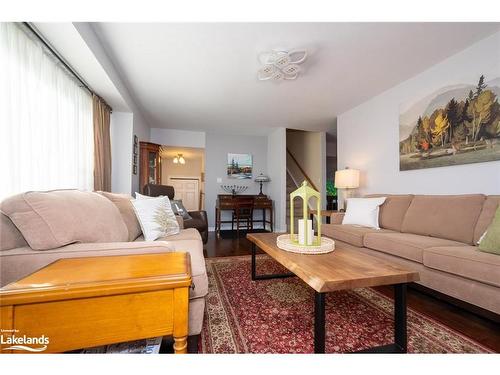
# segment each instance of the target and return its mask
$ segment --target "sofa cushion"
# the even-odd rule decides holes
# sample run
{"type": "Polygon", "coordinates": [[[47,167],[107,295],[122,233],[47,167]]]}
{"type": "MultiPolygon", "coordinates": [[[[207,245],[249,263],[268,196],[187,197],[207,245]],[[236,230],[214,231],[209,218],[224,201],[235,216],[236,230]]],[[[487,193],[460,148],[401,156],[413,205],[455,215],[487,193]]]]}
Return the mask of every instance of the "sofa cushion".
{"type": "Polygon", "coordinates": [[[44,250],[56,248],[77,242],[88,243],[111,242],[123,242],[128,240],[128,230],[117,207],[106,198],[96,193],[73,190],[59,190],[46,192],[28,192],[8,198],[2,202],[1,209],[12,221],[22,234],[32,249],[37,250],[44,250]]]}
{"type": "Polygon", "coordinates": [[[482,210],[477,222],[474,232],[474,245],[476,245],[481,237],[485,232],[492,221],[498,207],[500,203],[500,195],[490,195],[492,196],[487,196],[482,208],[482,210]]]}
{"type": "Polygon", "coordinates": [[[14,248],[28,246],[26,241],[19,230],[15,226],[9,218],[0,211],[0,251],[5,250],[13,249],[14,248]]]}
{"type": "Polygon", "coordinates": [[[378,230],[376,229],[347,224],[328,224],[322,226],[322,233],[328,237],[341,241],[345,242],[358,247],[363,247],[363,237],[368,233],[391,232],[387,230],[378,230]]]}
{"type": "Polygon", "coordinates": [[[119,194],[100,191],[98,193],[102,195],[113,202],[119,210],[126,225],[129,232],[128,241],[133,241],[141,235],[142,231],[138,220],[132,205],[131,201],[132,197],[127,194],[119,194]]]}
{"type": "Polygon", "coordinates": [[[395,231],[401,231],[403,220],[413,198],[413,195],[391,195],[374,194],[370,195],[367,195],[367,197],[386,197],[385,202],[380,206],[379,219],[379,224],[381,228],[389,229],[395,231]]]}
{"type": "Polygon", "coordinates": [[[389,233],[367,233],[364,237],[364,246],[368,248],[383,252],[421,263],[423,262],[423,251],[427,248],[441,246],[466,246],[466,244],[462,244],[458,242],[454,241],[413,234],[392,232],[393,233],[389,233]]]}
{"type": "Polygon", "coordinates": [[[79,243],[40,252],[27,246],[4,251],[1,253],[0,262],[0,286],[20,279],[49,264],[59,259],[83,257],[123,255],[155,253],[168,252],[173,251],[173,247],[161,241],[153,242],[118,242],[110,243],[79,243]]]}
{"type": "Polygon", "coordinates": [[[460,276],[492,285],[500,288],[500,256],[479,251],[477,247],[473,246],[447,246],[443,247],[435,247],[424,249],[424,265],[428,267],[460,276]]]}
{"type": "MultiPolygon", "coordinates": [[[[195,287],[190,294],[192,298],[200,297],[206,295],[208,292],[208,278],[207,280],[205,261],[203,251],[203,245],[200,233],[196,229],[191,228],[182,230],[177,234],[158,239],[163,243],[170,247],[175,251],[186,251],[190,253],[191,257],[191,263],[193,282],[195,283],[195,287]]],[[[141,235],[135,242],[139,242],[144,239],[141,235]]]]}
{"type": "Polygon", "coordinates": [[[471,195],[460,195],[436,196],[416,195],[413,199],[404,218],[401,231],[403,232],[435,237],[457,241],[469,244],[473,244],[473,238],[474,230],[485,200],[485,196],[481,194],[473,194],[471,195]]]}

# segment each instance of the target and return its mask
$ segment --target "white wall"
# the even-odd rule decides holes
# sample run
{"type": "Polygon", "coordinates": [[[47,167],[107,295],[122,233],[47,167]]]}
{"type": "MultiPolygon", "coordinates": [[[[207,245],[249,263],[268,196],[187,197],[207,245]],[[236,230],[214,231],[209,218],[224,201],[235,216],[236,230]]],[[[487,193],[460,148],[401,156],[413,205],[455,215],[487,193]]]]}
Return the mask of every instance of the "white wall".
{"type": "Polygon", "coordinates": [[[113,111],[111,115],[110,127],[111,143],[112,165],[112,185],[111,183],[112,192],[119,193],[123,193],[132,194],[132,165],[133,143],[133,115],[129,113],[113,111]]]}
{"type": "Polygon", "coordinates": [[[286,173],[286,128],[279,128],[270,133],[267,139],[267,173],[271,180],[271,181],[267,183],[266,190],[268,195],[274,202],[274,231],[278,232],[282,232],[286,231],[286,173]]]}
{"type": "Polygon", "coordinates": [[[500,194],[500,161],[407,171],[399,171],[399,105],[425,96],[442,87],[463,82],[475,82],[482,73],[491,79],[499,76],[500,68],[500,33],[496,33],[438,64],[418,75],[375,97],[338,117],[338,166],[340,170],[347,166],[361,170],[361,185],[359,193],[407,193],[430,194],[456,194],[473,193],[500,194]]]}
{"type": "MultiPolygon", "coordinates": [[[[212,231],[215,226],[215,205],[218,194],[228,194],[219,186],[224,185],[238,185],[249,186],[244,194],[259,194],[259,184],[253,181],[256,176],[261,173],[267,174],[267,155],[268,145],[266,136],[254,136],[232,135],[221,133],[206,133],[205,160],[205,190],[206,194],[205,199],[209,222],[209,226],[212,231]],[[228,153],[252,154],[253,158],[253,178],[244,180],[231,179],[227,178],[226,166],[228,153]],[[217,178],[221,178],[222,182],[217,182],[217,178]]],[[[230,218],[231,212],[224,212],[223,220],[230,218]]],[[[254,218],[260,217],[260,212],[256,212],[254,218]]],[[[264,186],[263,191],[266,195],[267,186],[264,186]]],[[[259,227],[256,223],[255,227],[259,227]]]]}
{"type": "Polygon", "coordinates": [[[150,141],[158,144],[170,146],[186,147],[190,147],[205,148],[206,132],[190,131],[174,129],[170,129],[152,128],[151,130],[150,141]]]}
{"type": "MultiPolygon", "coordinates": [[[[75,22],[73,25],[94,55],[98,62],[102,67],[114,86],[130,109],[133,116],[133,135],[137,135],[140,141],[149,141],[150,137],[150,129],[149,125],[145,119],[136,103],[135,99],[129,91],[124,81],[118,68],[114,65],[107,52],[107,48],[99,38],[92,27],[91,23],[85,22],[75,22]]],[[[140,163],[138,163],[138,168],[137,175],[133,175],[130,169],[132,183],[132,191],[139,191],[139,175],[140,163]]]]}
{"type": "MultiPolygon", "coordinates": [[[[139,112],[134,112],[133,117],[133,135],[136,135],[138,137],[138,141],[149,141],[150,137],[150,129],[148,125],[143,118],[139,112]]],[[[137,173],[136,175],[132,174],[132,192],[140,192],[139,182],[140,170],[140,148],[138,145],[138,150],[137,173]]]]}

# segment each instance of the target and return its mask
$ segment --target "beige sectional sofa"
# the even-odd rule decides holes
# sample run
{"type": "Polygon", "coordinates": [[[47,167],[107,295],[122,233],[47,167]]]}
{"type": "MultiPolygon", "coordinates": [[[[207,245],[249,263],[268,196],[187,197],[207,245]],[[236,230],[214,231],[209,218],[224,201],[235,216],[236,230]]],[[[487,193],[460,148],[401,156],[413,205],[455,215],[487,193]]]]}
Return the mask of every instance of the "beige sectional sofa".
{"type": "Polygon", "coordinates": [[[347,246],[409,267],[416,270],[421,274],[419,284],[500,315],[500,256],[479,251],[476,244],[491,222],[500,201],[500,196],[487,196],[479,194],[471,195],[438,196],[414,195],[371,195],[388,197],[380,209],[379,218],[380,230],[371,229],[352,225],[341,225],[343,214],[337,213],[332,215],[330,224],[323,224],[323,233],[347,246]]]}
{"type": "MultiPolygon", "coordinates": [[[[197,335],[201,332],[208,284],[201,236],[196,229],[183,229],[177,234],[155,241],[145,242],[130,201],[131,196],[119,194],[83,192],[74,190],[62,190],[49,192],[29,192],[6,199],[0,205],[0,286],[13,282],[61,258],[157,253],[177,251],[190,252],[193,283],[190,293],[189,316],[189,336],[197,335]]],[[[182,229],[182,218],[178,219],[182,229]]]]}

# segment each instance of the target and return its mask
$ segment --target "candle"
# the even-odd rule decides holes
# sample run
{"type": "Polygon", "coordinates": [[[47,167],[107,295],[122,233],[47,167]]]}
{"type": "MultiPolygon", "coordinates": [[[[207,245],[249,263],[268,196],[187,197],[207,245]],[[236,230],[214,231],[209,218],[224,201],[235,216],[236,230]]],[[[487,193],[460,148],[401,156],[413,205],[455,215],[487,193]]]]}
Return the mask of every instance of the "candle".
{"type": "Polygon", "coordinates": [[[307,232],[308,234],[307,239],[307,243],[308,245],[312,245],[313,241],[314,233],[312,227],[312,220],[307,220],[307,232]]]}
{"type": "Polygon", "coordinates": [[[304,229],[304,221],[303,219],[299,219],[298,222],[298,240],[299,244],[303,245],[305,244],[305,240],[304,235],[305,234],[304,229]]]}
{"type": "Polygon", "coordinates": [[[300,245],[305,245],[307,242],[307,245],[311,245],[313,244],[314,232],[312,228],[312,220],[307,220],[306,227],[304,224],[304,220],[299,218],[298,223],[298,241],[300,245]],[[306,238],[306,233],[307,235],[307,241],[306,238]]]}

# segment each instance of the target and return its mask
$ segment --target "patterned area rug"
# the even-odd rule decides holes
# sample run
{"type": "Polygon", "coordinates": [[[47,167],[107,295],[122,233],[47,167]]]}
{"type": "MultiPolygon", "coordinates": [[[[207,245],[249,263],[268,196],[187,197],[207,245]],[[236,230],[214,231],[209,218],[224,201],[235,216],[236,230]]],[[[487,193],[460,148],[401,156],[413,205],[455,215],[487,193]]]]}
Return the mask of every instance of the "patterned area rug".
{"type": "MultiPolygon", "coordinates": [[[[231,257],[207,259],[207,267],[209,282],[205,321],[201,336],[200,352],[207,353],[313,353],[314,294],[312,289],[297,278],[251,281],[251,265],[250,256],[231,257]]],[[[326,353],[343,353],[356,351],[379,345],[390,344],[393,340],[393,301],[371,288],[363,288],[350,291],[343,291],[328,294],[326,300],[326,353]]],[[[409,353],[478,353],[491,352],[487,348],[433,320],[408,308],[408,343],[409,353]]],[[[259,255],[257,261],[257,273],[276,273],[284,271],[280,265],[265,255],[259,255]]]]}

